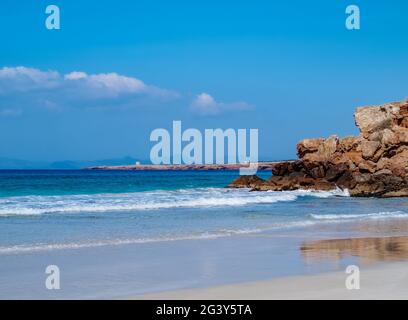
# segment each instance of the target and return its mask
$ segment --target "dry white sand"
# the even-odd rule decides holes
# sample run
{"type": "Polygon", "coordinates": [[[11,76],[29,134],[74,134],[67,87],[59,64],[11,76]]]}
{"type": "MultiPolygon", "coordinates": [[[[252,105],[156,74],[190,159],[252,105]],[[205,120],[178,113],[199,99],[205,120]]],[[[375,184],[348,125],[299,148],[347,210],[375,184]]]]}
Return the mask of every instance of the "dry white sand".
{"type": "Polygon", "coordinates": [[[211,287],[207,288],[190,289],[159,293],[133,297],[133,299],[190,299],[194,300],[213,299],[249,300],[254,299],[408,299],[408,263],[396,263],[382,264],[372,268],[360,268],[360,290],[350,290],[346,288],[346,277],[350,276],[344,272],[340,272],[322,273],[317,275],[299,276],[273,279],[269,280],[211,287]]]}

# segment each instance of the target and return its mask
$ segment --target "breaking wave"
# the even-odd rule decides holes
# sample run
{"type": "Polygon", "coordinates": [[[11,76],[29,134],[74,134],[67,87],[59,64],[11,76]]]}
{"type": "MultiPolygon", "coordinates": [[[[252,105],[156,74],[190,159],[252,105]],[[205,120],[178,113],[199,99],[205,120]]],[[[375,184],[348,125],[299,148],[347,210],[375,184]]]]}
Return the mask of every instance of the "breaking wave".
{"type": "Polygon", "coordinates": [[[326,191],[318,191],[302,190],[278,192],[248,192],[248,190],[238,190],[218,188],[199,188],[195,189],[184,189],[167,191],[163,190],[130,193],[114,194],[76,195],[52,196],[26,196],[18,197],[0,198],[0,216],[27,215],[37,215],[57,213],[87,213],[120,212],[144,210],[153,210],[177,208],[229,207],[251,205],[276,203],[277,202],[294,201],[300,197],[308,196],[312,197],[325,198],[335,196],[346,196],[349,194],[338,189],[330,192],[326,191]]]}

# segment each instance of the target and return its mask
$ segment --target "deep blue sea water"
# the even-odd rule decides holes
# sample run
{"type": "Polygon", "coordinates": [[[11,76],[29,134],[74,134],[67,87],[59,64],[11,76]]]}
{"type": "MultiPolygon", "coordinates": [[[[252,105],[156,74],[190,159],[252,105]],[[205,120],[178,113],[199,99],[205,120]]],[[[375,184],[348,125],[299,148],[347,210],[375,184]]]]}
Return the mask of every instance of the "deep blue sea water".
{"type": "MultiPolygon", "coordinates": [[[[407,199],[391,199],[349,198],[346,192],[339,190],[328,192],[306,191],[278,192],[250,192],[246,190],[226,189],[225,186],[238,176],[238,172],[223,171],[76,171],[0,171],[0,254],[13,254],[116,245],[188,239],[214,238],[255,233],[267,230],[303,230],[316,225],[333,226],[340,222],[367,221],[379,221],[408,218],[407,199]]],[[[260,176],[269,176],[267,171],[260,176]]]]}

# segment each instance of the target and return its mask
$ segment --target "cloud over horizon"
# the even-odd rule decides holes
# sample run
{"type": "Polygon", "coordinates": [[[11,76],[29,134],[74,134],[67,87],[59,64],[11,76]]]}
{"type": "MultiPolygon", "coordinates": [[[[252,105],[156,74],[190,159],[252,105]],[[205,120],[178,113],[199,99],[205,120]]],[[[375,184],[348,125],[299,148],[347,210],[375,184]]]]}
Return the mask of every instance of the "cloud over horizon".
{"type": "Polygon", "coordinates": [[[253,109],[253,106],[245,102],[240,101],[240,102],[227,103],[216,101],[210,94],[203,92],[195,97],[191,105],[191,110],[201,115],[216,115],[222,112],[229,111],[233,111],[248,110],[253,109]]]}
{"type": "MultiPolygon", "coordinates": [[[[147,84],[138,78],[122,75],[114,72],[91,74],[77,70],[63,74],[54,70],[43,70],[21,66],[17,67],[4,67],[0,69],[0,117],[16,117],[21,115],[29,108],[50,111],[60,111],[72,108],[80,109],[135,108],[142,106],[159,105],[165,105],[176,100],[182,105],[188,106],[189,102],[181,99],[182,95],[174,91],[147,84]]],[[[190,104],[189,111],[204,116],[213,116],[225,112],[253,109],[253,106],[245,102],[226,103],[215,100],[210,94],[203,92],[195,97],[190,104]]]]}
{"type": "Polygon", "coordinates": [[[19,110],[20,115],[25,105],[34,105],[41,108],[59,110],[69,106],[88,108],[99,107],[137,106],[151,102],[165,102],[180,97],[177,92],[145,84],[142,80],[114,73],[87,74],[81,71],[75,71],[62,75],[58,72],[53,70],[44,71],[19,65],[18,67],[3,67],[0,71],[0,98],[3,103],[0,104],[0,115],[17,115],[17,112],[11,110],[19,110]],[[7,104],[7,108],[2,107],[7,104]]]}

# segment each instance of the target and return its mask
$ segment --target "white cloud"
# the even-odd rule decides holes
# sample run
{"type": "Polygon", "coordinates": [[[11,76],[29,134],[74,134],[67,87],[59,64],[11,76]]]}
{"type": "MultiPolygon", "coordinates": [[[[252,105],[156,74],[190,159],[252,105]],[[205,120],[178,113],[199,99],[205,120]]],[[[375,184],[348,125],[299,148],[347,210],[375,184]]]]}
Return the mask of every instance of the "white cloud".
{"type": "Polygon", "coordinates": [[[142,92],[147,89],[147,86],[140,80],[133,78],[122,76],[115,73],[110,73],[108,74],[103,74],[91,75],[89,78],[91,83],[99,87],[102,87],[113,91],[118,93],[123,92],[142,92]]]}
{"type": "Polygon", "coordinates": [[[206,93],[202,93],[198,95],[197,95],[192,104],[192,109],[200,113],[210,114],[214,114],[219,113],[220,110],[219,105],[212,96],[206,93]]]}
{"type": "Polygon", "coordinates": [[[78,90],[85,89],[87,90],[92,89],[92,98],[98,98],[98,93],[102,98],[109,94],[119,95],[122,94],[142,94],[164,96],[167,94],[174,97],[176,93],[171,91],[152,86],[147,85],[142,81],[136,78],[113,73],[88,74],[81,71],[75,71],[66,74],[62,77],[57,71],[42,71],[38,69],[23,67],[5,67],[0,70],[0,93],[6,94],[15,91],[26,91],[42,89],[57,88],[74,88],[78,90]]]}
{"type": "Polygon", "coordinates": [[[252,109],[253,106],[245,102],[224,103],[216,101],[210,94],[206,93],[198,94],[191,104],[191,109],[195,112],[202,115],[215,115],[225,111],[241,110],[245,110],[252,109]]]}
{"type": "Polygon", "coordinates": [[[75,71],[65,75],[64,78],[64,79],[69,80],[74,80],[83,79],[87,77],[87,74],[85,72],[81,72],[75,71]]]}
{"type": "Polygon", "coordinates": [[[60,110],[66,107],[79,107],[90,108],[103,106],[104,108],[122,106],[135,107],[139,105],[148,105],[155,102],[163,102],[180,97],[176,92],[145,84],[142,80],[132,77],[121,75],[117,73],[110,73],[88,74],[82,71],[75,71],[62,75],[56,71],[43,71],[38,69],[19,66],[21,67],[5,67],[0,70],[0,102],[6,102],[10,105],[22,104],[25,105],[36,105],[49,110],[60,110]]]}
{"type": "MultiPolygon", "coordinates": [[[[90,74],[77,70],[64,74],[51,70],[45,71],[28,67],[20,66],[18,67],[4,67],[0,69],[0,105],[7,105],[8,109],[0,110],[0,116],[7,116],[18,115],[30,108],[38,108],[51,111],[61,111],[71,108],[84,108],[88,109],[95,108],[134,108],[140,106],[156,106],[180,98],[179,93],[147,84],[140,79],[115,73],[104,73],[90,74]]],[[[214,115],[224,112],[250,109],[254,107],[245,102],[224,103],[216,100],[209,94],[204,92],[196,96],[190,106],[192,111],[202,115],[214,115]]]]}
{"type": "Polygon", "coordinates": [[[15,68],[5,67],[0,70],[0,94],[4,94],[10,92],[22,92],[26,91],[43,89],[48,88],[52,88],[58,86],[58,84],[60,77],[59,73],[55,71],[42,71],[37,69],[20,66],[15,68]]]}
{"type": "Polygon", "coordinates": [[[52,71],[42,71],[37,69],[24,67],[25,66],[14,67],[16,68],[8,67],[3,67],[0,71],[0,79],[9,79],[24,78],[29,79],[33,82],[38,83],[43,83],[49,80],[53,80],[59,77],[58,72],[52,71]]]}
{"type": "Polygon", "coordinates": [[[109,93],[116,95],[123,93],[147,93],[149,88],[144,82],[136,78],[129,77],[120,75],[116,73],[107,73],[95,74],[89,75],[83,72],[79,72],[75,71],[65,75],[63,79],[70,81],[80,81],[81,85],[85,85],[94,90],[101,90],[104,94],[109,93]]]}

